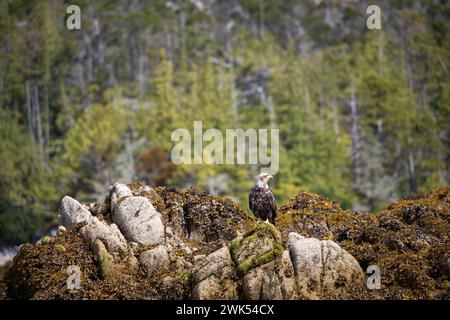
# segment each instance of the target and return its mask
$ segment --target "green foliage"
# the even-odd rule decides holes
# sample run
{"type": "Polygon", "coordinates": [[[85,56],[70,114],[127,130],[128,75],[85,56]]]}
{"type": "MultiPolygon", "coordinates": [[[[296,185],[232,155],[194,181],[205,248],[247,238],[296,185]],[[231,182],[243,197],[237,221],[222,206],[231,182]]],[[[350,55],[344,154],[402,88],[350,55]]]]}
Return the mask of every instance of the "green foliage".
{"type": "Polygon", "coordinates": [[[349,208],[355,205],[373,209],[394,198],[448,184],[450,165],[450,135],[449,32],[449,10],[443,1],[420,1],[420,7],[411,2],[386,1],[382,13],[398,17],[384,22],[381,31],[365,31],[365,16],[360,3],[301,1],[232,1],[202,8],[193,2],[161,0],[145,2],[103,1],[76,1],[82,8],[82,33],[66,30],[62,16],[67,4],[63,1],[14,1],[0,3],[0,93],[0,242],[24,242],[35,231],[46,228],[55,220],[58,200],[67,192],[83,201],[99,200],[110,182],[147,179],[181,187],[195,185],[214,193],[231,196],[246,207],[248,191],[260,169],[258,165],[171,165],[166,163],[174,144],[170,138],[174,129],[187,128],[192,134],[194,120],[202,120],[204,129],[276,128],[280,130],[280,170],[271,184],[279,206],[300,191],[316,192],[339,201],[349,208]],[[158,165],[149,165],[148,150],[161,150],[158,165]],[[355,99],[357,122],[351,109],[352,93],[355,99]]]}
{"type": "Polygon", "coordinates": [[[37,155],[37,150],[20,125],[16,116],[0,109],[0,158],[2,163],[0,167],[0,218],[0,242],[17,243],[29,241],[32,233],[46,226],[45,220],[52,219],[47,211],[46,204],[55,204],[58,197],[51,174],[44,169],[37,155]]]}

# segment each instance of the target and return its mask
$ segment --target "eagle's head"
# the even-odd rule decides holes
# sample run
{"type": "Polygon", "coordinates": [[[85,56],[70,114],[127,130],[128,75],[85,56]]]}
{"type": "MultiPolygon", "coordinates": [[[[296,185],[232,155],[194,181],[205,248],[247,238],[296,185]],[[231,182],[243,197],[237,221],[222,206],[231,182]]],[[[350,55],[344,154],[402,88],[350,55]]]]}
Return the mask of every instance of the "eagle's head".
{"type": "Polygon", "coordinates": [[[257,181],[257,186],[263,188],[268,188],[268,184],[269,180],[273,178],[273,176],[268,173],[262,173],[258,176],[257,181]]]}

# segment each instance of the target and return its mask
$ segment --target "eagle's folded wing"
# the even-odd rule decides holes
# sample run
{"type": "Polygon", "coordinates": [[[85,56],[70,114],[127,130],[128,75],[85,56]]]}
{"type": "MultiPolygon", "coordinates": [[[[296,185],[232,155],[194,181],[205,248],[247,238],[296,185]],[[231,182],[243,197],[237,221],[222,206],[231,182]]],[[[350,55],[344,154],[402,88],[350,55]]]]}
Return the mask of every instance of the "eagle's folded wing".
{"type": "Polygon", "coordinates": [[[276,216],[277,208],[275,198],[272,191],[269,189],[268,188],[269,198],[269,202],[273,220],[275,220],[276,216]]]}

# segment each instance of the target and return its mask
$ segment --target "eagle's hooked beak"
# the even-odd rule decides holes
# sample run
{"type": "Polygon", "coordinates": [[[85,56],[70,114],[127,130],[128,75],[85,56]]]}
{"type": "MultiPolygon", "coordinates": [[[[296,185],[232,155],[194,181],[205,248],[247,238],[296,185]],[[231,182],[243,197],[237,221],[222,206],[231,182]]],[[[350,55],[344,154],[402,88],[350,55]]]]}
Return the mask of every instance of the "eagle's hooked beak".
{"type": "Polygon", "coordinates": [[[272,179],[274,177],[272,175],[268,175],[268,180],[272,179]]]}

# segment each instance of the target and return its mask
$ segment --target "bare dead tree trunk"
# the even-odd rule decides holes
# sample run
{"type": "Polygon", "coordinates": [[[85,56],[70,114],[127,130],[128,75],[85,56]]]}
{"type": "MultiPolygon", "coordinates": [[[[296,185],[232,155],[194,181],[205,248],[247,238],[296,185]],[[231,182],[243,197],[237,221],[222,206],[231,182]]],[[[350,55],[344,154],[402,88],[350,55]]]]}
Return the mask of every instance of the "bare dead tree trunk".
{"type": "Polygon", "coordinates": [[[261,104],[265,107],[269,115],[269,117],[271,128],[276,128],[276,118],[275,111],[273,106],[273,102],[271,97],[266,95],[266,93],[263,87],[258,87],[258,90],[261,104]]]}
{"type": "Polygon", "coordinates": [[[233,118],[233,123],[238,124],[238,111],[239,113],[238,106],[238,92],[236,88],[236,80],[234,68],[233,45],[233,35],[232,30],[234,23],[232,20],[227,23],[226,28],[226,33],[225,50],[227,54],[229,62],[230,76],[230,83],[231,107],[233,118]]]}
{"type": "Polygon", "coordinates": [[[384,73],[384,67],[385,63],[384,54],[384,36],[383,32],[380,32],[379,36],[378,55],[378,61],[379,73],[382,74],[384,73]]]}
{"type": "Polygon", "coordinates": [[[28,128],[28,132],[33,141],[34,139],[34,133],[33,122],[34,124],[32,109],[31,101],[30,88],[29,80],[26,80],[25,82],[26,94],[26,102],[27,114],[28,128]]]}
{"type": "Polygon", "coordinates": [[[416,192],[417,190],[417,185],[415,169],[415,162],[413,154],[411,149],[409,149],[408,157],[409,171],[409,181],[410,191],[412,192],[416,192]]]}
{"type": "Polygon", "coordinates": [[[129,32],[128,37],[128,44],[130,52],[130,60],[128,66],[128,73],[129,79],[132,79],[133,81],[137,80],[138,72],[137,74],[138,54],[137,45],[136,40],[134,36],[131,32],[129,32]]]}
{"type": "Polygon", "coordinates": [[[408,175],[409,189],[410,193],[415,193],[417,190],[417,183],[415,165],[415,160],[412,148],[413,145],[410,137],[408,137],[408,152],[407,157],[408,175]]]}
{"type": "Polygon", "coordinates": [[[186,27],[187,13],[183,10],[181,10],[179,16],[179,40],[180,44],[179,48],[180,52],[180,69],[183,74],[188,71],[188,61],[187,46],[186,27]]]}
{"type": "Polygon", "coordinates": [[[41,115],[39,99],[39,90],[38,85],[34,85],[34,96],[35,112],[36,122],[37,136],[39,151],[39,155],[41,162],[41,164],[44,164],[44,147],[42,131],[41,119],[41,115]]]}
{"type": "Polygon", "coordinates": [[[259,26],[258,31],[259,39],[261,39],[264,35],[264,3],[263,5],[264,0],[260,0],[259,3],[259,26]]]}
{"type": "Polygon", "coordinates": [[[168,60],[173,62],[173,41],[172,36],[169,29],[169,31],[166,34],[166,40],[167,56],[168,60]]]}
{"type": "MultiPolygon", "coordinates": [[[[415,193],[417,190],[417,183],[415,165],[415,161],[413,151],[413,143],[411,137],[408,132],[407,145],[408,143],[407,159],[408,175],[408,179],[409,189],[410,193],[415,193]]],[[[408,78],[408,82],[409,90],[410,94],[413,94],[414,90],[414,82],[412,70],[410,63],[406,60],[406,74],[408,78]]]]}
{"type": "Polygon", "coordinates": [[[305,85],[303,87],[304,96],[305,112],[305,118],[303,122],[304,123],[304,127],[306,130],[308,137],[307,141],[308,147],[312,147],[313,140],[312,127],[313,123],[311,122],[312,118],[311,115],[313,111],[311,104],[312,104],[311,99],[309,88],[305,85]]]}
{"type": "Polygon", "coordinates": [[[324,128],[324,112],[323,107],[324,109],[323,97],[323,93],[322,86],[320,86],[319,93],[318,106],[319,124],[319,128],[322,129],[324,128]]]}
{"type": "Polygon", "coordinates": [[[231,105],[234,121],[237,125],[238,113],[238,95],[235,83],[235,78],[234,71],[232,68],[230,78],[231,86],[230,84],[231,96],[231,105]]]}
{"type": "Polygon", "coordinates": [[[49,98],[49,94],[48,81],[45,85],[44,94],[44,119],[45,137],[44,144],[47,145],[50,141],[50,123],[49,98]]]}
{"type": "Polygon", "coordinates": [[[335,97],[333,97],[331,101],[331,104],[333,112],[333,130],[335,134],[335,135],[339,135],[340,131],[339,124],[339,116],[337,103],[335,97]]]}
{"type": "Polygon", "coordinates": [[[146,56],[141,54],[140,56],[139,54],[138,71],[138,77],[137,75],[138,84],[139,96],[141,97],[144,95],[145,91],[146,80],[145,71],[146,60],[146,56]]]}
{"type": "Polygon", "coordinates": [[[354,178],[354,181],[357,187],[360,185],[360,172],[361,174],[360,162],[361,154],[360,156],[361,146],[361,139],[359,130],[358,125],[359,127],[359,119],[357,107],[355,87],[354,81],[352,78],[350,85],[350,96],[351,118],[351,132],[352,144],[351,148],[352,152],[352,170],[354,178]]]}

